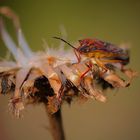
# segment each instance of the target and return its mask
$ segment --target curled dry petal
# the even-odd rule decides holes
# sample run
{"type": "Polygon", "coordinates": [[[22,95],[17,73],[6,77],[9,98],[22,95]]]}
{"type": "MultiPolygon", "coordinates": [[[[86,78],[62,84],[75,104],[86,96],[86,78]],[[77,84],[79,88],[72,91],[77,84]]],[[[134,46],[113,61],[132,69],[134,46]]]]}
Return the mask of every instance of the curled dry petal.
{"type": "Polygon", "coordinates": [[[9,103],[9,108],[10,110],[14,115],[15,116],[18,118],[22,116],[19,116],[22,114],[20,113],[24,108],[23,102],[22,102],[21,98],[14,98],[16,99],[11,99],[9,103]]]}
{"type": "Polygon", "coordinates": [[[74,73],[72,69],[66,65],[62,65],[59,67],[62,72],[64,73],[65,77],[69,80],[76,86],[78,86],[80,81],[78,80],[80,80],[78,75],[75,73],[74,73]]]}
{"type": "Polygon", "coordinates": [[[36,92],[37,89],[34,87],[35,80],[39,77],[43,76],[42,75],[40,71],[37,70],[39,69],[32,69],[28,77],[24,83],[23,82],[22,88],[24,96],[26,97],[30,96],[31,92],[32,94],[36,92]]]}
{"type": "Polygon", "coordinates": [[[102,93],[100,90],[95,89],[95,86],[93,84],[93,79],[90,77],[85,77],[84,80],[85,87],[88,92],[89,92],[90,96],[95,98],[97,100],[102,102],[106,102],[106,98],[102,93]]]}
{"type": "Polygon", "coordinates": [[[53,88],[54,92],[58,98],[59,96],[59,91],[62,85],[61,86],[61,81],[58,75],[51,66],[47,63],[45,64],[40,66],[40,68],[39,68],[42,73],[42,75],[46,76],[48,79],[50,83],[52,88],[53,88]]]}
{"type": "Polygon", "coordinates": [[[109,73],[104,76],[104,80],[111,84],[113,87],[118,88],[125,87],[129,86],[130,82],[126,82],[119,77],[119,76],[114,73],[109,73]]]}
{"type": "Polygon", "coordinates": [[[130,80],[137,76],[138,76],[138,72],[134,71],[131,69],[123,69],[122,71],[130,80]]]}

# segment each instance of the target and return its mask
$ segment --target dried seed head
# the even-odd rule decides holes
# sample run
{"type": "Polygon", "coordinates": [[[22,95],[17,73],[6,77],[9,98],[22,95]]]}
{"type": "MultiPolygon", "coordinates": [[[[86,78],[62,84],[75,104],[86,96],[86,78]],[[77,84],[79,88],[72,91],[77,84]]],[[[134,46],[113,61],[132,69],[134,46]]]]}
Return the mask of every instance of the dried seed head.
{"type": "MultiPolygon", "coordinates": [[[[18,41],[18,46],[22,47],[19,49],[10,36],[5,28],[4,23],[2,17],[0,20],[0,33],[3,40],[6,46],[13,55],[16,61],[10,61],[0,60],[0,93],[4,94],[9,93],[12,95],[9,105],[12,112],[18,117],[20,117],[20,111],[24,110],[24,105],[38,103],[43,103],[47,104],[48,112],[53,113],[57,112],[60,108],[64,100],[70,104],[72,100],[76,97],[80,100],[86,100],[90,98],[93,98],[101,102],[106,102],[106,97],[104,94],[104,89],[109,88],[124,88],[131,84],[130,83],[133,77],[137,75],[137,73],[130,69],[124,69],[125,65],[129,62],[129,54],[127,53],[128,49],[124,50],[124,49],[117,48],[117,50],[121,50],[122,53],[114,51],[115,47],[110,45],[106,53],[98,52],[98,56],[105,56],[100,59],[93,54],[96,52],[90,52],[90,57],[82,57],[80,62],[78,64],[74,53],[69,50],[65,50],[65,51],[61,48],[57,50],[48,47],[46,52],[32,52],[27,43],[20,27],[19,19],[13,11],[7,7],[0,8],[0,13],[13,20],[14,25],[16,29],[18,41]],[[127,81],[123,80],[117,73],[116,69],[120,70],[125,75],[130,79],[127,81]],[[102,89],[98,89],[100,85],[102,89]]],[[[76,50],[76,48],[61,38],[56,38],[64,41],[76,50]]],[[[103,45],[102,48],[103,51],[103,45]]]]}

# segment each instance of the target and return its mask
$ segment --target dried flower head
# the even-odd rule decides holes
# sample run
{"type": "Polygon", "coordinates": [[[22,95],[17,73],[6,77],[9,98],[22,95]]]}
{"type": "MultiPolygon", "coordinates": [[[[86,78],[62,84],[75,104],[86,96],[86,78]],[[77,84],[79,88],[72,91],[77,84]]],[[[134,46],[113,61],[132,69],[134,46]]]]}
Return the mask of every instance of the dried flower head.
{"type": "MultiPolygon", "coordinates": [[[[77,64],[77,60],[72,50],[63,50],[64,45],[61,41],[61,47],[55,50],[50,48],[46,46],[46,51],[38,52],[33,52],[30,48],[24,37],[23,33],[20,27],[20,23],[18,18],[12,10],[7,7],[0,7],[0,13],[5,16],[12,20],[17,34],[18,44],[16,45],[7,31],[2,16],[0,19],[0,33],[3,40],[6,46],[12,54],[14,58],[14,61],[8,61],[4,60],[0,61],[0,93],[5,94],[10,93],[12,96],[9,103],[10,109],[18,118],[20,115],[20,111],[24,109],[24,106],[28,104],[39,103],[41,102],[47,104],[48,112],[53,113],[57,112],[61,106],[64,101],[71,103],[74,97],[81,99],[83,97],[87,99],[92,98],[102,102],[106,102],[106,97],[103,91],[108,88],[117,88],[128,87],[133,77],[136,76],[136,72],[130,69],[126,69],[125,67],[129,62],[129,56],[127,47],[125,49],[105,44],[106,46],[106,50],[102,48],[98,53],[98,58],[96,53],[90,53],[82,54],[87,52],[87,46],[82,45],[90,40],[82,40],[80,43],[83,48],[79,49],[81,53],[80,60],[77,64]],[[130,79],[127,81],[123,79],[117,74],[117,70],[121,71],[125,75],[130,79]]],[[[98,49],[102,42],[97,40],[96,44],[98,49]]],[[[92,44],[87,44],[91,47],[92,44]]]]}

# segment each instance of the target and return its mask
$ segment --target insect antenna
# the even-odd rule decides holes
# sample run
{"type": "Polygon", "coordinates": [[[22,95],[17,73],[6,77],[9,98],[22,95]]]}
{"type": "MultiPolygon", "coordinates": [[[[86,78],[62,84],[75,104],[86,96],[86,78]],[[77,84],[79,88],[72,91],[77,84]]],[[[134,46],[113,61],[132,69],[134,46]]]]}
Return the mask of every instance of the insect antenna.
{"type": "Polygon", "coordinates": [[[78,49],[63,39],[58,37],[54,37],[52,38],[58,39],[64,42],[76,50],[78,49]]]}

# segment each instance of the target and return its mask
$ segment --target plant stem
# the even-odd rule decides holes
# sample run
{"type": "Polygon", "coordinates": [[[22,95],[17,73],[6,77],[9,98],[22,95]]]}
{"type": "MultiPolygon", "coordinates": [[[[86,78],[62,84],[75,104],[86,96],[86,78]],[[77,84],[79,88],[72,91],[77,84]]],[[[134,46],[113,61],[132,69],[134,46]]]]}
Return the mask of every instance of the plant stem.
{"type": "Polygon", "coordinates": [[[0,140],[9,140],[9,137],[6,132],[4,126],[3,122],[5,121],[2,119],[2,115],[1,113],[0,124],[0,140]]]}
{"type": "Polygon", "coordinates": [[[47,108],[45,105],[46,111],[48,115],[50,126],[51,136],[52,134],[53,140],[65,140],[65,136],[64,133],[62,120],[61,109],[59,109],[56,113],[52,114],[48,113],[47,108]]]}

